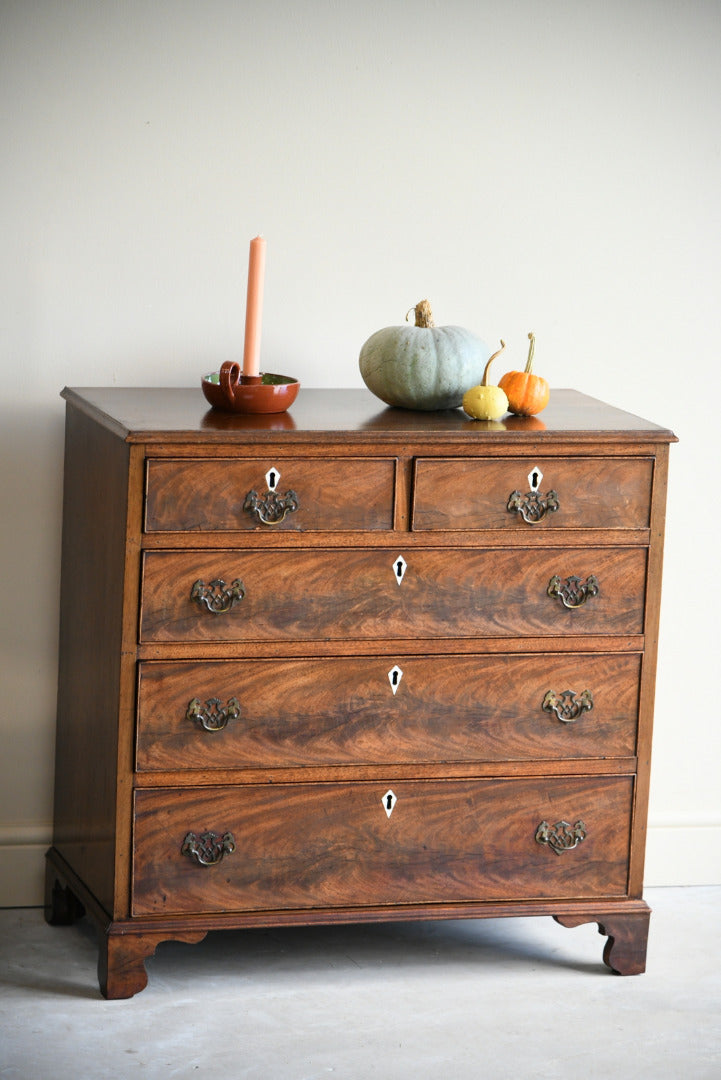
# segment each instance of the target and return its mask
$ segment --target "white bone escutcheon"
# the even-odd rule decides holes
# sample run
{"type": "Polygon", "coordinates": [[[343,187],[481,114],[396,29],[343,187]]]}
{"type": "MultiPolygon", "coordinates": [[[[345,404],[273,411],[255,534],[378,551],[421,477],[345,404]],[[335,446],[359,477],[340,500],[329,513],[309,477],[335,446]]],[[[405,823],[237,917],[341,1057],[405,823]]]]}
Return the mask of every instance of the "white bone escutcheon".
{"type": "Polygon", "coordinates": [[[537,492],[543,477],[541,470],[537,467],[534,467],[528,477],[528,481],[531,492],[537,492]]]}
{"type": "Polygon", "coordinates": [[[401,680],[403,676],[403,672],[397,664],[388,672],[388,676],[391,688],[394,695],[396,694],[401,680]]]}
{"type": "Polygon", "coordinates": [[[275,491],[280,478],[280,474],[277,468],[272,468],[265,474],[265,480],[269,491],[275,491]]]}

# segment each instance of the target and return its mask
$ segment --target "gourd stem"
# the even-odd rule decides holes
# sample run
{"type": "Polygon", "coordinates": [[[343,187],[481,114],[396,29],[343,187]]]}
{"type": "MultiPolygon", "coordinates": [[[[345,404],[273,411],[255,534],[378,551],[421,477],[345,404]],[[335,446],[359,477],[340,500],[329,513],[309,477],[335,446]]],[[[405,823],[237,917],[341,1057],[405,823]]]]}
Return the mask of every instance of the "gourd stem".
{"type": "Polygon", "coordinates": [[[482,379],[480,385],[484,387],[489,386],[487,381],[489,369],[491,364],[494,360],[505,348],[505,343],[501,338],[500,340],[501,348],[491,355],[485,367],[482,379]]]}
{"type": "Polygon", "coordinates": [[[525,369],[525,373],[531,373],[535,347],[535,335],[533,332],[529,332],[528,336],[530,341],[528,357],[525,369]]]}
{"type": "Polygon", "coordinates": [[[406,314],[406,321],[408,321],[408,317],[411,311],[414,311],[415,317],[415,327],[430,328],[435,326],[430,303],[427,299],[421,301],[412,308],[406,314]]]}

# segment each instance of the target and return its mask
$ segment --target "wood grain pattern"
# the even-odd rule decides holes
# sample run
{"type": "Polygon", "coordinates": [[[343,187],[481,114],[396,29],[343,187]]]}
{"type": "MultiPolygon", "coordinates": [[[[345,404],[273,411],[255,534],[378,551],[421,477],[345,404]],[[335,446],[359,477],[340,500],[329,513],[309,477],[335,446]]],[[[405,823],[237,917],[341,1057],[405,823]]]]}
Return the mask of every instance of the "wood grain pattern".
{"type": "Polygon", "coordinates": [[[630,910],[625,912],[560,914],[555,916],[557,922],[567,927],[575,927],[591,921],[597,921],[599,933],[608,938],[603,950],[603,962],[615,973],[621,975],[633,975],[642,974],[646,967],[646,952],[651,910],[646,907],[640,910],[630,910]]]}
{"type": "Polygon", "coordinates": [[[152,460],[148,461],[146,508],[146,529],[150,531],[288,531],[379,530],[393,528],[395,460],[362,458],[314,460],[275,454],[256,458],[185,460],[152,460]],[[262,497],[267,493],[266,474],[273,468],[281,475],[276,485],[279,496],[291,490],[297,494],[298,508],[277,525],[265,526],[243,508],[247,494],[254,490],[262,497]]]}
{"type": "Polygon", "coordinates": [[[137,763],[138,770],[186,770],[292,766],[528,760],[634,756],[635,752],[640,655],[435,656],[420,657],[392,654],[386,657],[151,663],[141,664],[139,681],[137,763]],[[202,703],[217,698],[223,708],[231,698],[239,702],[240,716],[218,731],[208,731],[187,716],[189,704],[196,697],[202,703]],[[542,707],[548,689],[560,693],[567,689],[592,692],[593,707],[573,722],[563,722],[542,707]],[[388,673],[397,665],[403,672],[394,695],[388,673]]]}
{"type": "Polygon", "coordinates": [[[128,999],[144,989],[148,980],[145,962],[153,954],[160,943],[169,939],[190,944],[196,944],[204,939],[207,933],[205,929],[190,930],[177,928],[167,931],[146,931],[133,934],[124,933],[120,927],[110,927],[100,942],[98,961],[98,979],[102,995],[109,1000],[128,999]]]}
{"type": "Polygon", "coordinates": [[[649,443],[676,441],[670,430],[574,390],[554,388],[549,404],[540,418],[506,417],[502,425],[471,420],[459,409],[436,412],[420,412],[386,407],[368,391],[360,389],[302,390],[289,413],[279,416],[247,416],[220,413],[208,408],[199,386],[195,388],[122,388],[118,387],[66,388],[62,395],[76,407],[124,439],[154,447],[172,443],[174,448],[188,443],[205,448],[217,445],[291,446],[298,444],[317,446],[320,450],[336,437],[341,445],[403,445],[409,438],[415,441],[419,453],[444,440],[462,447],[464,452],[485,455],[531,445],[534,453],[544,446],[623,446],[624,452],[630,442],[649,443]]]}
{"type": "Polygon", "coordinates": [[[355,549],[282,551],[150,552],[145,553],[141,631],[142,641],[180,641],[307,640],[375,638],[398,640],[414,638],[641,633],[643,624],[646,558],[645,549],[579,549],[457,550],[451,558],[446,550],[425,549],[408,552],[406,573],[400,587],[394,573],[394,563],[403,550],[401,545],[396,551],[355,549]],[[207,583],[217,579],[242,581],[246,596],[226,615],[210,614],[191,601],[191,590],[196,579],[207,583]],[[553,575],[597,576],[601,588],[598,596],[573,611],[546,595],[553,575]]]}
{"type": "Polygon", "coordinates": [[[620,529],[648,528],[653,458],[556,458],[519,456],[505,459],[417,459],[415,467],[413,530],[503,529],[530,532],[575,528],[620,529]],[[558,509],[545,515],[540,521],[528,525],[519,513],[508,511],[509,496],[516,490],[524,497],[530,490],[528,478],[533,470],[540,470],[543,476],[538,489],[545,495],[552,489],[558,495],[558,509]]]}
{"type": "Polygon", "coordinates": [[[552,914],[569,927],[593,919],[608,938],[603,959],[620,974],[643,971],[649,915],[641,895],[648,791],[668,450],[672,432],[572,391],[556,390],[540,421],[508,417],[501,427],[471,421],[459,410],[428,414],[385,408],[365,391],[303,391],[289,414],[257,418],[214,413],[196,390],[99,389],[63,391],[68,404],[57,764],[55,845],[48,854],[47,918],[60,923],[88,914],[101,931],[99,978],[105,996],[126,998],[144,987],[146,959],[161,940],[199,941],[210,928],[422,918],[552,914]],[[279,526],[263,526],[239,510],[249,489],[261,490],[269,467],[281,471],[277,491],[297,490],[300,507],[279,526]],[[512,490],[524,491],[533,467],[558,494],[560,509],[534,526],[506,510],[512,490]],[[237,580],[242,599],[224,614],[212,614],[191,598],[195,581],[237,580]],[[223,861],[205,868],[182,851],[187,834],[232,833],[223,861]],[[550,579],[593,576],[599,592],[574,610],[548,595],[550,579]],[[239,702],[226,728],[208,733],[187,713],[191,699],[239,702]],[[594,707],[566,724],[542,706],[546,692],[590,691],[594,707]],[[541,821],[562,829],[583,820],[579,844],[559,855],[536,838],[541,821]],[[395,664],[403,671],[394,695],[387,675],[395,664]],[[398,799],[389,818],[383,804],[389,788],[398,799]],[[407,564],[400,586],[394,571],[400,557],[407,564]]]}
{"type": "Polygon", "coordinates": [[[632,855],[630,870],[630,885],[633,895],[640,897],[642,893],[646,842],[647,812],[649,795],[659,624],[661,602],[665,515],[668,479],[669,447],[663,444],[657,450],[652,493],[652,509],[647,594],[644,629],[645,645],[641,684],[638,755],[639,759],[632,855]]]}
{"type": "Polygon", "coordinates": [[[394,781],[391,774],[387,783],[305,784],[136,792],[133,906],[134,914],[325,907],[352,905],[535,898],[610,897],[626,894],[633,777],[572,778],[552,780],[394,781]],[[236,850],[214,866],[200,866],[180,851],[187,832],[232,832],[236,850]],[[558,855],[534,839],[542,821],[584,821],[587,837],[577,848],[558,855]],[[383,809],[383,798],[390,787],[398,799],[389,818],[383,809]]]}
{"type": "Polygon", "coordinates": [[[61,604],[55,781],[54,846],[73,867],[108,911],[114,911],[114,893],[118,731],[124,603],[123,583],[126,554],[126,522],[128,499],[128,447],[72,408],[66,422],[61,604]]]}

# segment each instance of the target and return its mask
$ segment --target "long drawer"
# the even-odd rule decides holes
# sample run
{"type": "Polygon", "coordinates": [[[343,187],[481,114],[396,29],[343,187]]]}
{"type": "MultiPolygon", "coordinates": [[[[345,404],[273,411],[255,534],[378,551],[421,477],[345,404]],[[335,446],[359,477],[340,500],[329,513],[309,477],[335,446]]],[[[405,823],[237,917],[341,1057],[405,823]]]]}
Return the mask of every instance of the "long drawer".
{"type": "Polygon", "coordinates": [[[392,527],[396,460],[392,458],[311,459],[278,457],[258,458],[225,458],[199,459],[150,459],[147,464],[145,524],[146,531],[245,531],[258,529],[323,531],[350,530],[384,530],[392,527]]]}
{"type": "Polygon", "coordinates": [[[515,458],[418,459],[414,466],[413,530],[540,529],[594,528],[599,529],[648,529],[653,458],[515,458]]]}
{"type": "Polygon", "coordinates": [[[640,659],[639,654],[593,655],[401,656],[392,654],[378,657],[198,662],[145,662],[139,668],[136,768],[140,771],[331,765],[595,758],[635,755],[640,659]]]}
{"type": "Polygon", "coordinates": [[[422,781],[334,784],[287,784],[191,789],[143,789],[135,793],[132,905],[134,915],[325,908],[524,899],[622,897],[626,892],[633,780],[632,776],[530,780],[422,781]]]}
{"type": "Polygon", "coordinates": [[[450,553],[443,549],[371,549],[289,550],[148,551],[144,557],[140,640],[162,642],[408,639],[491,636],[641,634],[643,627],[646,567],[645,548],[533,549],[488,550],[466,548],[450,553]]]}

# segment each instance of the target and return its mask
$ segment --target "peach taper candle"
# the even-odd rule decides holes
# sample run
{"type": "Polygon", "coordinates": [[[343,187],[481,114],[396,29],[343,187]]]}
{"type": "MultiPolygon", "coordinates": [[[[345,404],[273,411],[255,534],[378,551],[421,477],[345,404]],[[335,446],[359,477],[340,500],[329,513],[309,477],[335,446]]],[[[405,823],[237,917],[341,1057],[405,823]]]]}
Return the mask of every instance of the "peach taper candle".
{"type": "Polygon", "coordinates": [[[257,378],[260,374],[260,351],[266,246],[266,240],[261,236],[257,236],[250,242],[245,331],[243,366],[243,376],[257,378]]]}

